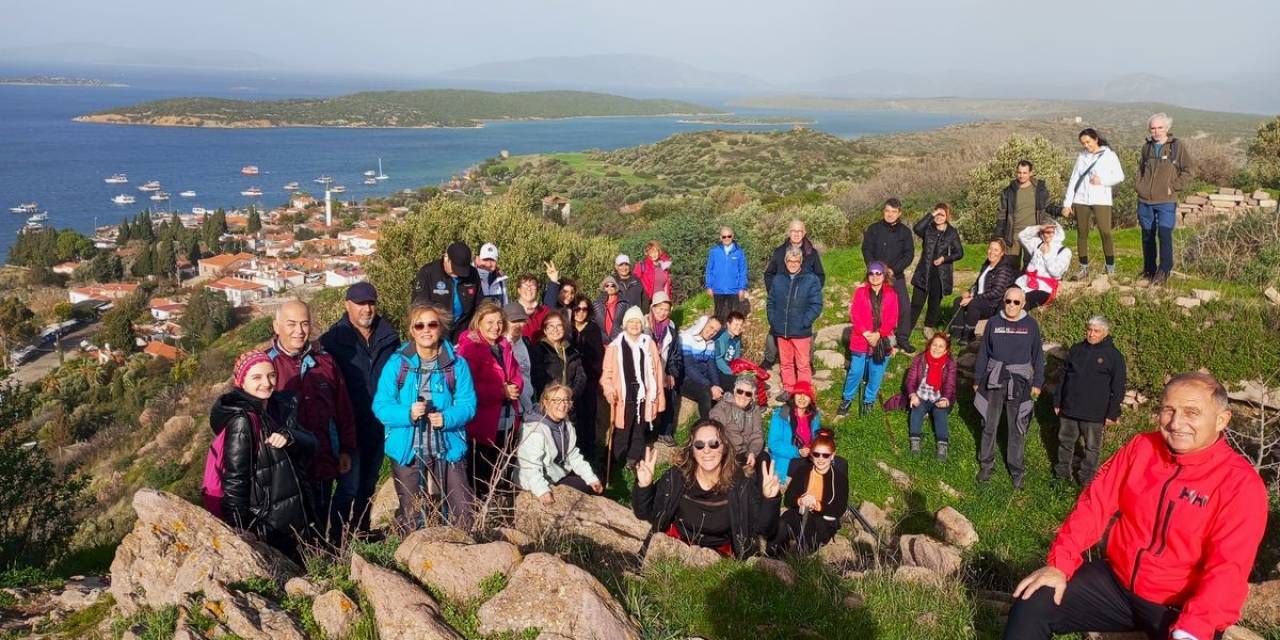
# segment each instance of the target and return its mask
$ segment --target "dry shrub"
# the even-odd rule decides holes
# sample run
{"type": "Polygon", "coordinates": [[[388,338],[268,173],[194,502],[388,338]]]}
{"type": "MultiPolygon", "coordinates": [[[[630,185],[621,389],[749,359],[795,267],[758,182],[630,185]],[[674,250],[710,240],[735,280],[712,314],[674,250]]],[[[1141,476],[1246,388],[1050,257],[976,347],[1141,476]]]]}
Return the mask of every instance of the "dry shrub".
{"type": "Polygon", "coordinates": [[[1259,287],[1280,283],[1280,217],[1253,209],[1230,221],[1203,228],[1181,246],[1181,259],[1189,270],[1205,277],[1259,287]]]}
{"type": "Polygon", "coordinates": [[[1194,142],[1191,153],[1194,170],[1196,177],[1208,183],[1221,185],[1231,184],[1242,168],[1244,163],[1244,157],[1236,147],[1216,140],[1205,138],[1194,142]]]}

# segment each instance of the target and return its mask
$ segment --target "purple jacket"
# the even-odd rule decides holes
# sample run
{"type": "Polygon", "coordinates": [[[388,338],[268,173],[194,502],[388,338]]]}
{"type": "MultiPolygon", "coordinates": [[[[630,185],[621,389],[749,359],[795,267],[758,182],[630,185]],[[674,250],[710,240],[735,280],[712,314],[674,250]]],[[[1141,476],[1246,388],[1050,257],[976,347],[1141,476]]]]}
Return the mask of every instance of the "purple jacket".
{"type": "MultiPolygon", "coordinates": [[[[904,388],[902,393],[886,401],[884,406],[886,410],[910,409],[909,399],[911,394],[915,392],[925,375],[926,363],[926,355],[922,352],[913,358],[904,379],[904,388]]],[[[953,406],[956,401],[957,377],[957,364],[955,356],[950,356],[944,366],[940,392],[953,406]]]]}

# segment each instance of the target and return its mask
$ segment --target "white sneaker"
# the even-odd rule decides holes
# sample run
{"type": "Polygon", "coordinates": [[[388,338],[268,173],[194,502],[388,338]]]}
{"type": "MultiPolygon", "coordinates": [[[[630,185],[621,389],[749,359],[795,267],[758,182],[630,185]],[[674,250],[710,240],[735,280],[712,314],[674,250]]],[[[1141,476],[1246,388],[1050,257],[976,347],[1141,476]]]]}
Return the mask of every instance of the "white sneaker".
{"type": "Polygon", "coordinates": [[[1078,270],[1074,277],[1075,280],[1084,280],[1088,278],[1089,269],[1087,265],[1081,265],[1078,270]]]}

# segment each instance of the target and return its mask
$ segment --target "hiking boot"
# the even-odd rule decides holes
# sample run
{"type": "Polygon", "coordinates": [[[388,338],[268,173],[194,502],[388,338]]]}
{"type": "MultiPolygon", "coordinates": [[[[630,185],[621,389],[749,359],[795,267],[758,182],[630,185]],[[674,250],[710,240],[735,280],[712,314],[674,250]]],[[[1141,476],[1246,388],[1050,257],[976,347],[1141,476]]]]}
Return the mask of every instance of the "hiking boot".
{"type": "Polygon", "coordinates": [[[981,468],[978,474],[976,479],[979,484],[984,484],[988,482],[992,474],[992,469],[988,468],[981,468]]]}
{"type": "Polygon", "coordinates": [[[1151,282],[1152,286],[1162,286],[1166,284],[1170,273],[1163,271],[1158,271],[1154,276],[1151,282]]]}
{"type": "Polygon", "coordinates": [[[772,361],[768,360],[763,360],[759,365],[762,370],[767,371],[771,370],[776,364],[772,361]]]}
{"type": "Polygon", "coordinates": [[[938,462],[946,462],[948,457],[949,442],[944,440],[936,442],[936,450],[935,457],[938,462]]]}
{"type": "Polygon", "coordinates": [[[915,454],[919,454],[921,451],[921,437],[917,436],[910,436],[909,439],[910,449],[910,453],[915,454]]]}
{"type": "Polygon", "coordinates": [[[912,346],[909,342],[904,341],[899,347],[899,350],[907,354],[913,354],[916,352],[916,348],[912,346]]]}
{"type": "Polygon", "coordinates": [[[1139,278],[1150,281],[1154,279],[1156,273],[1145,271],[1140,274],[1139,278]]]}
{"type": "Polygon", "coordinates": [[[1024,487],[1024,477],[1017,477],[1012,479],[1012,486],[1015,491],[1022,491],[1024,487]]]}
{"type": "Polygon", "coordinates": [[[852,400],[843,400],[839,406],[836,415],[840,418],[846,417],[848,414],[852,404],[852,400]]]}
{"type": "Polygon", "coordinates": [[[873,403],[868,402],[864,402],[861,406],[860,411],[860,416],[864,416],[872,411],[873,403]]]}
{"type": "Polygon", "coordinates": [[[789,393],[785,391],[781,391],[774,399],[776,402],[785,404],[791,397],[789,393]]]}
{"type": "Polygon", "coordinates": [[[1088,278],[1089,270],[1088,266],[1085,264],[1081,264],[1078,270],[1073,277],[1074,280],[1085,280],[1088,278]]]}

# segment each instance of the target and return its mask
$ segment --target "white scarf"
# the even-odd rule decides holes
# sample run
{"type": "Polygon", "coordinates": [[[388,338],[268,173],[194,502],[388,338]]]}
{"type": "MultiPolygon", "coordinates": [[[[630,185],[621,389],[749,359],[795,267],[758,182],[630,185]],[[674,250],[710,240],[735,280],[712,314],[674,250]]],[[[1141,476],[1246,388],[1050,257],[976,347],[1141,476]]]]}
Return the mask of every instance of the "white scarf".
{"type": "MultiPolygon", "coordinates": [[[[625,387],[625,371],[622,358],[630,353],[633,358],[639,386],[636,399],[648,401],[648,390],[657,388],[657,382],[654,376],[652,367],[648,366],[647,359],[649,345],[654,343],[648,334],[641,333],[633,344],[627,339],[627,335],[624,331],[616,337],[613,344],[617,347],[618,359],[618,371],[625,387]]],[[[625,401],[625,389],[624,387],[622,396],[625,401]]]]}

